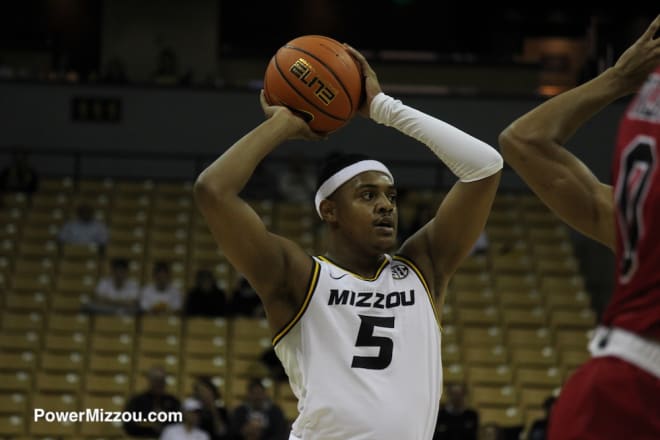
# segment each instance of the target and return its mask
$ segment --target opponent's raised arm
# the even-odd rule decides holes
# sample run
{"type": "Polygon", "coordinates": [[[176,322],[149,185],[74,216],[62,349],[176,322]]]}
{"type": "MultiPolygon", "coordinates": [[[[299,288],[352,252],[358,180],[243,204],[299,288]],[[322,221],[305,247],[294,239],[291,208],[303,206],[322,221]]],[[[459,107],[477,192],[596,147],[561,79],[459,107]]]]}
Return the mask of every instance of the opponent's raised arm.
{"type": "Polygon", "coordinates": [[[567,223],[579,231],[613,249],[615,244],[612,187],[603,183],[575,156],[563,147],[577,129],[604,107],[622,96],[635,92],[660,59],[660,39],[653,38],[660,25],[660,15],[636,42],[623,53],[615,65],[587,83],[554,97],[517,119],[501,133],[499,140],[504,158],[547,206],[567,223]]]}
{"type": "Polygon", "coordinates": [[[408,106],[382,93],[375,74],[361,54],[349,48],[354,57],[360,62],[365,76],[366,100],[362,112],[378,123],[393,127],[427,146],[460,180],[452,189],[438,209],[433,220],[407,240],[401,249],[401,253],[413,258],[423,271],[425,267],[430,283],[437,279],[442,284],[453,273],[472,248],[484,227],[495,195],[503,162],[499,153],[489,145],[444,122],[408,106]]]}
{"type": "Polygon", "coordinates": [[[300,138],[313,140],[320,137],[311,131],[305,122],[282,106],[269,106],[261,93],[261,103],[267,119],[239,140],[199,175],[195,184],[195,199],[217,243],[232,265],[247,278],[261,297],[282,288],[287,267],[292,257],[291,253],[304,254],[302,249],[298,250],[291,242],[268,231],[260,217],[239,195],[262,159],[284,141],[295,138],[300,138]]]}

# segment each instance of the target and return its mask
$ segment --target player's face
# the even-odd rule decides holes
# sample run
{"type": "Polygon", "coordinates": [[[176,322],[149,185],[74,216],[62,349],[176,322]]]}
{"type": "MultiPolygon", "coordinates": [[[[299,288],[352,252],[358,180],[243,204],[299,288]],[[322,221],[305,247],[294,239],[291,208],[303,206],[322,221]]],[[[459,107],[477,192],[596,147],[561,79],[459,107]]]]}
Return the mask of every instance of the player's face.
{"type": "Polygon", "coordinates": [[[397,192],[390,178],[385,174],[375,171],[369,171],[358,175],[344,184],[337,192],[337,217],[341,228],[352,242],[363,246],[367,249],[380,253],[390,251],[396,242],[398,220],[398,214],[396,206],[396,200],[397,192]]]}

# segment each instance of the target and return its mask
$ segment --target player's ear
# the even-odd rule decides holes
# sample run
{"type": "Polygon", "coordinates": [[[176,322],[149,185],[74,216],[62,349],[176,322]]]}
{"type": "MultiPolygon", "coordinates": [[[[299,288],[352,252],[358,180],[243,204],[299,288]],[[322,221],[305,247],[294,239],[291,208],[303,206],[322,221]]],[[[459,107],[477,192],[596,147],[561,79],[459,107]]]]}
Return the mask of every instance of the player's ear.
{"type": "Polygon", "coordinates": [[[336,205],[334,201],[327,199],[321,200],[320,207],[321,215],[324,222],[332,223],[336,222],[336,205]]]}

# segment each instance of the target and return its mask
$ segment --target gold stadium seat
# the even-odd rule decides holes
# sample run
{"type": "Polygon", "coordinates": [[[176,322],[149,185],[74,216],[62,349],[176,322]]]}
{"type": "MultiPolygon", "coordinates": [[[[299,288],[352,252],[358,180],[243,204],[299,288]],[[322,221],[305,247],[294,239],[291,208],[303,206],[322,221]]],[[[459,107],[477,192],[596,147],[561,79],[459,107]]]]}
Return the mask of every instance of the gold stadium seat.
{"type": "Polygon", "coordinates": [[[27,293],[31,294],[37,292],[49,292],[51,288],[52,282],[51,278],[47,275],[41,274],[36,276],[24,275],[17,275],[12,278],[12,291],[15,292],[27,293]]]}
{"type": "Polygon", "coordinates": [[[486,225],[486,232],[488,237],[491,242],[504,241],[511,243],[518,241],[524,237],[524,229],[517,225],[504,225],[500,226],[495,224],[491,225],[486,225]]]}
{"type": "Polygon", "coordinates": [[[498,365],[500,366],[486,367],[468,367],[468,378],[471,386],[480,385],[495,385],[504,386],[513,384],[513,370],[507,365],[498,365]]]}
{"type": "Polygon", "coordinates": [[[56,282],[56,290],[60,293],[83,294],[93,294],[96,286],[96,277],[88,275],[76,276],[71,277],[67,276],[59,276],[56,282]]]}
{"type": "Polygon", "coordinates": [[[559,350],[570,349],[580,349],[584,350],[588,345],[593,335],[593,330],[570,330],[557,329],[555,332],[555,340],[556,346],[559,350]]]}
{"type": "Polygon", "coordinates": [[[515,406],[511,406],[507,408],[479,408],[479,422],[483,425],[491,423],[494,423],[498,426],[504,428],[511,427],[515,427],[523,425],[523,413],[515,406]]]}
{"type": "Polygon", "coordinates": [[[22,257],[41,258],[56,258],[58,255],[58,248],[56,242],[53,240],[49,240],[45,241],[40,241],[35,243],[31,243],[23,241],[18,251],[18,255],[22,257]]]}
{"type": "Polygon", "coordinates": [[[104,333],[95,333],[92,335],[91,346],[91,350],[95,353],[114,353],[118,354],[123,353],[129,353],[133,351],[134,345],[134,338],[133,333],[114,333],[110,334],[104,333]]]}
{"type": "Polygon", "coordinates": [[[136,243],[145,244],[148,229],[143,226],[136,226],[138,227],[121,228],[117,227],[110,229],[110,235],[112,243],[123,244],[129,244],[136,243]]]}
{"type": "Polygon", "coordinates": [[[130,260],[141,261],[145,252],[145,248],[142,242],[124,243],[113,243],[111,240],[106,250],[107,257],[111,260],[115,258],[124,258],[130,260]]]}
{"type": "Polygon", "coordinates": [[[278,400],[277,403],[281,408],[284,415],[287,420],[292,421],[298,417],[299,413],[297,406],[297,401],[293,400],[278,400]]]}
{"type": "Polygon", "coordinates": [[[28,402],[29,396],[26,392],[5,391],[0,388],[0,414],[21,414],[26,412],[28,408],[28,402]]]}
{"type": "Polygon", "coordinates": [[[41,346],[41,341],[40,334],[34,331],[22,332],[7,332],[3,331],[0,335],[0,350],[5,351],[39,351],[41,346]]]}
{"type": "Polygon", "coordinates": [[[191,356],[203,357],[217,355],[227,355],[228,349],[228,342],[226,337],[222,336],[193,336],[189,335],[184,339],[183,352],[186,357],[191,356]]]}
{"type": "Polygon", "coordinates": [[[210,318],[192,317],[186,319],[185,324],[186,334],[189,336],[214,336],[227,337],[228,333],[228,321],[224,318],[210,318]]]}
{"type": "Polygon", "coordinates": [[[238,317],[233,319],[231,330],[232,340],[254,339],[269,338],[271,337],[271,331],[266,320],[264,319],[250,318],[238,317]]]}
{"type": "Polygon", "coordinates": [[[511,328],[507,330],[506,335],[507,344],[512,348],[517,347],[524,347],[537,349],[541,349],[552,344],[552,335],[548,328],[544,327],[540,327],[538,328],[532,328],[528,329],[520,328],[511,328]]]}
{"type": "Polygon", "coordinates": [[[178,376],[183,359],[176,355],[166,354],[145,354],[139,353],[137,357],[137,363],[136,365],[138,373],[145,373],[151,368],[155,366],[163,367],[168,374],[178,378],[178,376]]]}
{"type": "Polygon", "coordinates": [[[115,191],[120,194],[149,194],[155,189],[155,184],[152,180],[148,179],[134,181],[126,180],[118,181],[115,186],[115,191]]]}
{"type": "Polygon", "coordinates": [[[523,408],[528,409],[536,409],[541,408],[544,401],[549,397],[558,395],[559,388],[550,388],[536,387],[534,388],[522,388],[520,391],[520,403],[523,408]]]}
{"type": "Polygon", "coordinates": [[[107,178],[102,180],[86,179],[81,179],[78,183],[78,189],[79,193],[83,194],[87,193],[94,194],[109,194],[113,192],[115,187],[115,183],[113,179],[107,178]]]}
{"type": "Polygon", "coordinates": [[[518,401],[517,393],[515,388],[511,386],[474,386],[471,391],[470,398],[472,406],[479,408],[486,407],[502,407],[506,408],[517,405],[518,401]]]}
{"type": "Polygon", "coordinates": [[[57,334],[49,333],[45,335],[45,339],[44,348],[47,350],[69,352],[86,352],[87,348],[88,338],[87,334],[80,332],[72,332],[74,333],[63,334],[65,333],[57,334]]]}
{"type": "Polygon", "coordinates": [[[113,211],[109,220],[108,224],[111,230],[118,228],[125,229],[140,227],[146,227],[149,222],[149,215],[147,211],[143,210],[136,211],[128,211],[124,212],[120,211],[113,211]]]}
{"type": "Polygon", "coordinates": [[[74,180],[70,177],[64,177],[62,178],[51,178],[41,179],[39,183],[39,193],[61,193],[66,194],[72,192],[74,189],[74,180]]]}
{"type": "Polygon", "coordinates": [[[47,326],[48,331],[58,332],[73,333],[77,332],[84,333],[88,333],[90,328],[90,323],[91,319],[88,315],[82,314],[71,315],[67,314],[49,314],[47,326]]]}
{"type": "Polygon", "coordinates": [[[441,348],[442,352],[442,358],[443,362],[448,364],[455,363],[461,363],[462,359],[460,347],[456,344],[443,344],[441,348]]]}
{"type": "Polygon", "coordinates": [[[35,388],[41,392],[50,393],[68,393],[77,395],[81,387],[82,377],[80,374],[72,372],[60,372],[56,373],[38,372],[34,375],[36,376],[35,388]]]}
{"type": "Polygon", "coordinates": [[[120,374],[129,375],[132,371],[132,357],[129,351],[125,353],[103,354],[92,353],[90,356],[89,361],[88,371],[97,373],[112,374],[120,374]]]}
{"type": "Polygon", "coordinates": [[[493,226],[502,227],[502,226],[506,227],[514,224],[518,224],[520,216],[519,212],[515,209],[498,209],[494,206],[488,218],[488,225],[493,226]]]}
{"type": "Polygon", "coordinates": [[[227,364],[228,362],[227,358],[223,356],[212,356],[214,357],[195,358],[191,357],[184,360],[184,374],[190,376],[225,376],[228,368],[227,364]]]}
{"type": "Polygon", "coordinates": [[[22,235],[24,242],[29,243],[48,242],[54,242],[57,238],[60,228],[60,223],[48,223],[46,224],[27,224],[24,226],[22,235]]]}
{"type": "Polygon", "coordinates": [[[555,257],[548,258],[548,257],[537,258],[536,265],[536,271],[541,276],[551,275],[568,276],[573,276],[579,274],[579,266],[577,260],[572,256],[564,256],[559,258],[555,257]]]}
{"type": "Polygon", "coordinates": [[[262,338],[258,339],[236,339],[232,340],[230,353],[232,358],[253,359],[259,358],[263,353],[263,352],[271,347],[271,340],[268,338],[262,338]]]}
{"type": "Polygon", "coordinates": [[[61,247],[61,251],[60,253],[63,259],[70,260],[80,260],[94,258],[98,257],[99,253],[99,247],[95,244],[63,244],[61,247]]]}
{"type": "Polygon", "coordinates": [[[32,388],[32,372],[29,370],[15,370],[17,371],[4,372],[0,372],[0,393],[5,394],[9,392],[16,392],[29,393],[32,388]]]}
{"type": "Polygon", "coordinates": [[[60,276],[67,278],[90,276],[96,278],[99,273],[99,264],[96,258],[91,258],[83,261],[77,260],[63,260],[60,262],[58,271],[60,276]]]}
{"type": "Polygon", "coordinates": [[[1,323],[3,331],[27,331],[32,330],[40,332],[44,325],[43,314],[38,312],[12,311],[5,310],[2,314],[0,323],[1,323]]]}
{"type": "Polygon", "coordinates": [[[189,236],[188,230],[186,228],[164,229],[158,229],[152,228],[149,237],[150,245],[157,245],[163,247],[172,246],[178,244],[187,244],[189,236]]]}
{"type": "Polygon", "coordinates": [[[553,388],[561,386],[562,380],[561,371],[554,367],[549,368],[518,368],[515,377],[515,382],[519,388],[534,387],[551,387],[553,388]]]}
{"type": "Polygon", "coordinates": [[[511,359],[513,364],[518,367],[544,367],[548,368],[557,366],[557,356],[555,350],[549,346],[542,349],[526,348],[520,348],[516,347],[511,349],[511,359]]]}
{"type": "MultiPolygon", "coordinates": [[[[186,396],[193,394],[194,385],[198,378],[197,376],[185,375],[185,373],[182,377],[181,388],[181,395],[186,396]]],[[[218,375],[212,376],[207,376],[210,380],[221,393],[224,399],[224,392],[226,385],[225,377],[218,375]]]]}
{"type": "Polygon", "coordinates": [[[467,327],[467,326],[462,329],[461,336],[461,342],[464,347],[476,347],[485,346],[490,347],[499,345],[503,345],[504,342],[503,333],[500,327],[496,326],[487,327],[467,327]]]}
{"type": "Polygon", "coordinates": [[[154,191],[157,195],[167,197],[180,196],[192,197],[193,182],[189,181],[180,181],[176,182],[157,182],[154,191]]]}
{"type": "MultiPolygon", "coordinates": [[[[131,391],[130,395],[132,395],[143,392],[148,389],[148,385],[149,387],[147,376],[141,372],[141,374],[137,374],[133,375],[133,382],[131,391]]],[[[181,385],[178,372],[172,373],[168,372],[166,378],[166,392],[173,395],[179,395],[179,389],[181,385]]]]}
{"type": "Polygon", "coordinates": [[[486,348],[481,347],[477,348],[465,348],[463,351],[463,357],[466,364],[472,366],[477,366],[481,365],[486,366],[496,366],[508,363],[508,354],[506,348],[503,346],[494,346],[496,347],[486,348]]]}
{"type": "Polygon", "coordinates": [[[483,255],[473,255],[466,258],[461,264],[458,269],[458,272],[463,273],[478,273],[483,272],[488,270],[488,259],[483,255]]]}
{"type": "Polygon", "coordinates": [[[490,288],[492,285],[491,279],[487,272],[484,272],[479,274],[469,274],[457,273],[450,279],[450,287],[454,290],[469,290],[490,288]]]}
{"type": "MultiPolygon", "coordinates": [[[[115,412],[124,410],[126,403],[126,397],[122,394],[102,396],[91,394],[85,394],[82,399],[83,408],[88,409],[101,409],[107,412],[115,412]]],[[[109,439],[122,438],[126,437],[120,422],[112,422],[108,423],[80,423],[80,434],[87,436],[86,438],[104,438],[109,439]]]]}
{"type": "Polygon", "coordinates": [[[522,274],[511,275],[507,274],[498,274],[493,280],[494,287],[499,291],[507,290],[514,291],[528,291],[536,287],[537,280],[535,276],[531,274],[522,275],[522,274]]]}
{"type": "Polygon", "coordinates": [[[461,383],[465,382],[466,376],[465,370],[461,364],[455,363],[447,364],[443,356],[443,381],[445,384],[454,383],[461,383]]]}
{"type": "Polygon", "coordinates": [[[30,372],[35,370],[37,366],[37,352],[29,351],[25,351],[21,352],[0,352],[0,371],[7,371],[16,372],[23,371],[28,371],[30,372]]]}
{"type": "Polygon", "coordinates": [[[529,290],[521,291],[503,291],[498,294],[500,304],[504,309],[517,308],[534,308],[543,305],[543,297],[539,292],[533,289],[529,290]]]}
{"type": "Polygon", "coordinates": [[[500,313],[496,307],[488,306],[490,307],[473,308],[461,307],[458,311],[458,321],[464,326],[496,326],[500,324],[500,313]]]}
{"type": "Polygon", "coordinates": [[[181,332],[182,323],[180,318],[176,316],[151,316],[147,315],[142,317],[141,324],[141,332],[144,334],[176,335],[177,337],[181,332]]]}
{"type": "Polygon", "coordinates": [[[581,350],[575,349],[565,349],[560,352],[561,364],[564,369],[567,370],[577,369],[577,368],[590,359],[590,355],[586,348],[581,350]]]}
{"type": "Polygon", "coordinates": [[[160,214],[161,215],[170,215],[182,212],[187,212],[192,209],[193,203],[192,190],[191,193],[184,196],[173,197],[171,196],[160,196],[155,199],[153,205],[154,215],[160,214]]]}
{"type": "Polygon", "coordinates": [[[245,377],[249,378],[256,377],[266,377],[270,375],[267,367],[257,359],[232,359],[231,364],[231,373],[232,377],[245,377]]]}
{"type": "Polygon", "coordinates": [[[550,318],[551,326],[556,329],[590,329],[594,327],[596,323],[595,313],[590,309],[586,309],[579,310],[553,310],[550,318]]]}
{"type": "Polygon", "coordinates": [[[556,226],[548,225],[550,227],[538,225],[536,226],[532,226],[528,231],[528,237],[532,243],[546,242],[544,243],[568,241],[569,240],[568,231],[566,227],[562,225],[556,226]]]}
{"type": "Polygon", "coordinates": [[[580,275],[570,276],[546,275],[540,278],[540,285],[541,291],[550,293],[551,292],[560,292],[564,291],[569,292],[581,291],[585,290],[584,280],[580,275]]]}
{"type": "Polygon", "coordinates": [[[552,309],[566,309],[581,310],[590,307],[590,299],[588,294],[584,291],[572,292],[555,292],[546,296],[546,304],[552,309]]]}
{"type": "Polygon", "coordinates": [[[50,372],[74,372],[81,373],[84,369],[85,354],[77,352],[63,353],[57,353],[45,352],[41,354],[41,371],[50,372]]]}
{"type": "Polygon", "coordinates": [[[26,432],[26,424],[27,418],[22,415],[18,414],[0,414],[0,435],[5,435],[10,437],[8,438],[14,438],[15,436],[24,435],[26,432]]]}
{"type": "Polygon", "coordinates": [[[130,377],[125,374],[107,374],[87,373],[85,376],[85,389],[87,393],[98,395],[118,395],[127,396],[130,390],[130,377]]]}
{"type": "Polygon", "coordinates": [[[56,269],[56,260],[49,258],[38,259],[28,258],[18,258],[14,263],[14,269],[13,271],[14,275],[19,275],[23,277],[35,278],[41,275],[45,275],[51,278],[54,276],[56,269]]]}
{"type": "Polygon", "coordinates": [[[8,310],[15,312],[28,312],[32,311],[37,312],[44,312],[47,307],[47,296],[43,293],[27,290],[19,293],[10,293],[5,295],[5,305],[8,310]]]}
{"type": "Polygon", "coordinates": [[[90,295],[82,293],[81,294],[63,293],[59,293],[52,294],[51,301],[51,310],[60,313],[79,313],[90,300],[90,295]]]}
{"type": "Polygon", "coordinates": [[[48,394],[42,394],[38,392],[33,396],[32,403],[32,408],[41,408],[47,411],[78,411],[78,400],[76,396],[71,394],[60,394],[56,395],[48,394]]]}
{"type": "Polygon", "coordinates": [[[459,327],[451,324],[443,325],[442,330],[442,344],[455,344],[459,342],[460,338],[460,332],[459,327]]]}
{"type": "Polygon", "coordinates": [[[136,320],[134,317],[126,316],[96,316],[94,319],[94,330],[96,333],[111,334],[134,334],[136,330],[136,320]]]}
{"type": "Polygon", "coordinates": [[[154,335],[147,334],[138,336],[138,350],[140,353],[159,354],[164,354],[179,355],[181,343],[179,336],[173,335],[154,335]]]}
{"type": "Polygon", "coordinates": [[[491,256],[491,266],[493,271],[498,274],[511,273],[528,273],[533,269],[532,260],[528,255],[519,255],[515,254],[509,255],[499,255],[495,254],[491,256]]]}
{"type": "Polygon", "coordinates": [[[496,297],[492,290],[487,288],[488,289],[465,290],[455,291],[451,296],[455,298],[455,302],[460,308],[467,307],[467,308],[476,307],[484,308],[496,304],[496,297]]]}
{"type": "Polygon", "coordinates": [[[504,325],[508,328],[538,328],[546,326],[546,310],[542,307],[536,307],[531,309],[527,308],[505,309],[502,312],[502,318],[504,325]]]}
{"type": "Polygon", "coordinates": [[[150,196],[139,194],[134,195],[116,194],[113,200],[112,205],[113,211],[122,212],[141,211],[139,210],[149,211],[152,203],[150,196]]]}
{"type": "Polygon", "coordinates": [[[152,222],[152,226],[156,228],[188,228],[191,222],[191,214],[187,212],[180,212],[175,215],[154,215],[152,222]]]}

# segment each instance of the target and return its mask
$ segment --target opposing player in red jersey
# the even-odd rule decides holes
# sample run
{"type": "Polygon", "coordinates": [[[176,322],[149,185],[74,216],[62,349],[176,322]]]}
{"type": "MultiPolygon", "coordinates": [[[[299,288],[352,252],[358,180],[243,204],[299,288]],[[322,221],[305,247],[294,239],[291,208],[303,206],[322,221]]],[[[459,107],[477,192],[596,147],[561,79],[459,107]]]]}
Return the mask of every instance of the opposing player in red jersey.
{"type": "Polygon", "coordinates": [[[660,38],[654,38],[660,24],[659,15],[640,38],[622,54],[614,66],[589,82],[548,100],[512,123],[499,135],[503,156],[543,202],[567,223],[579,231],[615,251],[617,264],[616,289],[593,339],[589,346],[592,356],[566,383],[552,412],[549,431],[549,440],[633,439],[638,440],[660,439],[660,67],[660,38]],[[640,90],[627,110],[620,128],[613,167],[614,186],[601,183],[580,160],[563,147],[576,130],[609,103],[640,90]]]}

